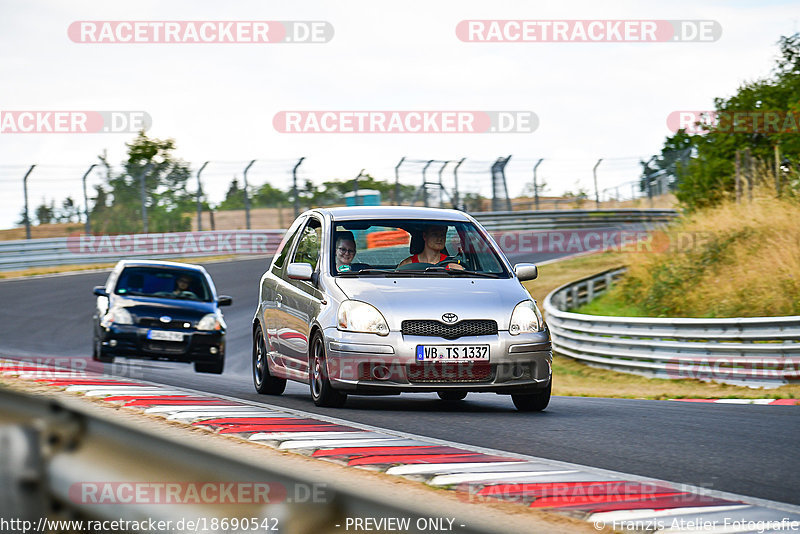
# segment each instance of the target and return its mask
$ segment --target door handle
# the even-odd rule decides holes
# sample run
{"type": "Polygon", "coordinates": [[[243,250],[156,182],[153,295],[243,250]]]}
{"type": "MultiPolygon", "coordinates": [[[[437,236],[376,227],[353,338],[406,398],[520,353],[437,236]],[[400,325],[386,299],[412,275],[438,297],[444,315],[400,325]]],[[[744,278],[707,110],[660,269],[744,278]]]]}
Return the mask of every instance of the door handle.
{"type": "Polygon", "coordinates": [[[281,294],[277,294],[275,299],[277,308],[278,307],[280,307],[282,303],[282,296],[281,294]]]}

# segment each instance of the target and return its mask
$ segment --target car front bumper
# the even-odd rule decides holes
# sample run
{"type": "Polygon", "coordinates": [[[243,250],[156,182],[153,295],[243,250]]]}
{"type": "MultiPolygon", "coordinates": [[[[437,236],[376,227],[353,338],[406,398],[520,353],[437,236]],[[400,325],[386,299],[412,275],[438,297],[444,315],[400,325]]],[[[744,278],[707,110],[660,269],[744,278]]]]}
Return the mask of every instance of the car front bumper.
{"type": "Polygon", "coordinates": [[[448,389],[505,393],[530,393],[547,386],[551,376],[552,353],[549,331],[513,336],[502,330],[495,335],[463,337],[455,340],[424,336],[409,336],[395,331],[384,337],[372,334],[343,332],[334,327],[324,330],[328,363],[329,380],[336,389],[357,394],[392,394],[406,392],[440,391],[448,389]],[[489,362],[418,362],[417,345],[489,345],[489,362]]]}
{"type": "Polygon", "coordinates": [[[215,362],[224,358],[225,350],[225,333],[221,331],[206,331],[188,330],[179,332],[183,335],[183,341],[160,341],[147,339],[147,334],[150,329],[133,325],[113,325],[108,328],[100,328],[100,342],[103,354],[109,356],[120,356],[145,359],[155,359],[186,362],[215,362]]]}

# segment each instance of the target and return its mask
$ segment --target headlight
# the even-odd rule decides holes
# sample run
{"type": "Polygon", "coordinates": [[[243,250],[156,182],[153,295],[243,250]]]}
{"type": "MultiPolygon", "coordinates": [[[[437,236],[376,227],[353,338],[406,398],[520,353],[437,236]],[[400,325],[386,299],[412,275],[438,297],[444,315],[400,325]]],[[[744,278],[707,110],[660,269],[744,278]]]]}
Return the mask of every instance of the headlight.
{"type": "Polygon", "coordinates": [[[358,301],[348,300],[341,303],[338,309],[337,318],[338,328],[343,331],[373,333],[383,336],[388,335],[389,331],[388,325],[382,314],[373,305],[358,301]]]}
{"type": "Polygon", "coordinates": [[[541,314],[535,302],[531,300],[527,300],[519,303],[513,311],[509,327],[509,334],[516,335],[523,333],[532,333],[541,331],[544,327],[544,322],[541,314]]]}
{"type": "Polygon", "coordinates": [[[111,324],[128,325],[132,325],[133,321],[132,317],[128,310],[123,307],[116,306],[108,310],[107,314],[103,318],[101,322],[101,327],[108,328],[111,324]]]}
{"type": "Polygon", "coordinates": [[[206,315],[198,322],[197,326],[197,330],[212,331],[218,331],[227,327],[221,314],[217,313],[211,313],[206,315]]]}

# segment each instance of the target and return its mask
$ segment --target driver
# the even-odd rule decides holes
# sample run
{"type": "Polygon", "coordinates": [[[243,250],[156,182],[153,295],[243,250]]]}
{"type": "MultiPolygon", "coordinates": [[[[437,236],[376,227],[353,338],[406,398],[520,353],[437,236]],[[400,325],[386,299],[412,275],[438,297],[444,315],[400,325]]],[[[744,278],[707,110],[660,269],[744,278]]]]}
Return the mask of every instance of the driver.
{"type": "MultiPolygon", "coordinates": [[[[449,257],[441,251],[445,248],[447,229],[447,225],[430,225],[424,230],[422,235],[425,245],[422,252],[413,255],[403,260],[397,267],[412,263],[423,263],[436,264],[443,261],[449,257]]],[[[463,267],[455,261],[447,264],[449,269],[463,269],[463,267]]]]}
{"type": "Polygon", "coordinates": [[[191,278],[185,275],[180,275],[176,281],[175,288],[172,295],[180,295],[184,292],[190,291],[189,287],[191,283],[191,278]]]}

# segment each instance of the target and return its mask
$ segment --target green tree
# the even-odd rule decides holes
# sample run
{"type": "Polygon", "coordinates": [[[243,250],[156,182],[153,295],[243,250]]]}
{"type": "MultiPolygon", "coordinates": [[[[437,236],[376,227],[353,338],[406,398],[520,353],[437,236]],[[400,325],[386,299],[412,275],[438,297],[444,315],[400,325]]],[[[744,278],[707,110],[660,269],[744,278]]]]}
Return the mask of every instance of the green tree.
{"type": "Polygon", "coordinates": [[[234,177],[231,182],[225,198],[216,209],[220,210],[235,210],[244,209],[244,191],[239,185],[238,179],[234,177]]]}
{"type": "Polygon", "coordinates": [[[60,208],[57,214],[57,221],[66,223],[73,222],[79,222],[81,217],[81,210],[72,197],[69,196],[63,200],[60,208]]]}
{"type": "MultiPolygon", "coordinates": [[[[734,191],[735,155],[737,150],[749,149],[754,157],[766,163],[772,162],[774,146],[778,145],[782,153],[789,157],[790,166],[795,166],[800,149],[800,136],[797,131],[781,132],[768,131],[732,132],[729,123],[724,122],[708,127],[708,133],[691,135],[682,130],[667,139],[663,151],[678,148],[691,148],[691,157],[675,167],[678,180],[677,196],[683,205],[691,210],[716,204],[728,194],[734,191]]],[[[715,99],[715,111],[719,114],[740,111],[776,111],[793,115],[795,119],[800,118],[800,32],[789,36],[782,36],[778,42],[780,53],[770,76],[742,84],[732,97],[715,99]]],[[[787,188],[797,192],[798,183],[795,175],[794,181],[787,188]]]]}
{"type": "Polygon", "coordinates": [[[264,183],[252,196],[251,201],[251,206],[256,207],[275,207],[287,204],[289,200],[289,194],[286,193],[268,183],[264,183]]]}
{"type": "Polygon", "coordinates": [[[173,139],[162,140],[148,137],[141,131],[132,142],[127,144],[127,160],[123,162],[123,171],[114,173],[104,154],[99,157],[106,170],[107,189],[97,188],[98,195],[92,213],[93,229],[98,232],[117,233],[134,233],[143,231],[143,223],[141,215],[141,181],[144,180],[145,200],[147,208],[149,232],[165,232],[186,231],[191,228],[190,218],[186,214],[194,209],[194,199],[187,189],[187,182],[191,175],[188,164],[174,156],[175,144],[173,139]]]}
{"type": "Polygon", "coordinates": [[[44,199],[42,199],[42,203],[36,208],[35,213],[37,224],[49,224],[56,221],[56,215],[55,210],[54,201],[51,201],[50,205],[47,205],[44,199]]]}

